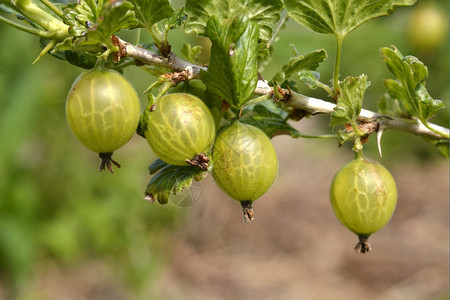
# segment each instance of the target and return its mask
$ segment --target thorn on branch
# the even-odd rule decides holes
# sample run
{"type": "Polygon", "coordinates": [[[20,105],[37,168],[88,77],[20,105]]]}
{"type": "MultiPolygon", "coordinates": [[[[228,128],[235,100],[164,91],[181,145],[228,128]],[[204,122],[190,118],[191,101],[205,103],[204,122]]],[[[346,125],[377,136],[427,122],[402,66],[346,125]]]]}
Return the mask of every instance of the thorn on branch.
{"type": "Polygon", "coordinates": [[[377,144],[380,157],[381,159],[382,157],[381,140],[381,139],[384,132],[384,128],[380,126],[377,132],[377,144]]]}

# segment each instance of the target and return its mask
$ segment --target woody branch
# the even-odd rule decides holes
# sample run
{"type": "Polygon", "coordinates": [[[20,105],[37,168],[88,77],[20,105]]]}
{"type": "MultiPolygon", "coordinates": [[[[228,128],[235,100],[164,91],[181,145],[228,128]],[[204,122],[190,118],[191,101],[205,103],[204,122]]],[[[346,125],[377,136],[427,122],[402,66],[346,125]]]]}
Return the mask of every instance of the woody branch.
{"type": "MultiPolygon", "coordinates": [[[[429,130],[420,120],[395,117],[382,114],[362,109],[357,121],[368,123],[374,123],[378,131],[393,130],[397,130],[432,139],[447,139],[436,132],[442,132],[448,135],[450,129],[434,124],[430,124],[436,131],[429,130]]],[[[200,79],[200,70],[208,70],[205,67],[193,64],[181,59],[172,53],[165,57],[156,53],[129,43],[120,39],[119,40],[122,56],[126,56],[134,58],[144,64],[154,65],[169,68],[176,72],[186,72],[186,79],[200,79]]],[[[304,110],[311,114],[331,114],[336,106],[335,104],[323,100],[310,97],[288,90],[282,91],[290,96],[285,104],[294,108],[304,110]]],[[[265,81],[260,80],[253,94],[260,95],[264,95],[273,93],[273,88],[268,85],[265,81]]]]}

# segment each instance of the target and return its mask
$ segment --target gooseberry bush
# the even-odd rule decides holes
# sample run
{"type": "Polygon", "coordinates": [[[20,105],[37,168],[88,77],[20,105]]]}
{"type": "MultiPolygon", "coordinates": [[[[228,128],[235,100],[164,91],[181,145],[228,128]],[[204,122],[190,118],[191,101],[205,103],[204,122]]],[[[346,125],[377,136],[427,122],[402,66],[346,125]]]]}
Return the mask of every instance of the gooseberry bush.
{"type": "Polygon", "coordinates": [[[393,214],[397,200],[395,180],[386,168],[364,156],[363,147],[371,135],[375,135],[381,156],[381,137],[386,130],[397,130],[423,137],[448,158],[449,132],[447,128],[432,123],[428,120],[445,108],[442,101],[432,98],[425,87],[429,69],[413,55],[404,55],[394,46],[381,48],[381,57],[393,77],[384,81],[386,90],[382,91],[378,112],[362,109],[364,95],[370,83],[366,74],[340,78],[340,65],[345,37],[364,23],[379,17],[390,15],[399,7],[414,5],[416,0],[187,0],[176,7],[168,0],[62,0],[0,0],[0,22],[37,36],[42,49],[35,62],[46,53],[85,70],[74,83],[65,102],[67,123],[74,136],[85,146],[100,156],[102,170],[121,166],[112,157],[113,152],[126,144],[135,133],[146,139],[153,151],[159,158],[148,167],[152,176],[145,190],[145,199],[165,205],[173,195],[212,174],[218,186],[230,197],[240,202],[246,224],[254,219],[253,203],[270,189],[278,175],[278,160],[271,139],[278,135],[288,135],[294,138],[320,138],[335,139],[338,146],[350,143],[356,157],[337,172],[331,184],[330,193],[331,206],[340,222],[360,238],[355,250],[364,253],[371,250],[367,239],[386,224],[393,214]],[[263,64],[271,59],[272,50],[277,47],[276,37],[289,18],[319,34],[330,34],[337,40],[332,79],[321,79],[317,69],[328,57],[327,51],[320,49],[304,54],[294,52],[271,78],[263,78],[258,71],[263,64]],[[169,31],[182,28],[186,34],[194,34],[210,40],[210,59],[206,65],[198,61],[202,48],[185,43],[181,49],[172,49],[169,31]],[[138,93],[122,74],[127,67],[139,67],[158,77],[145,91],[148,101],[141,110],[138,93]],[[317,114],[330,114],[330,133],[318,137],[301,133],[290,124],[317,114]],[[330,96],[324,100],[312,98],[299,92],[301,86],[311,89],[322,89],[330,96]],[[131,42],[120,37],[124,30],[136,31],[137,41],[131,42]],[[146,33],[153,38],[153,44],[141,44],[138,37],[146,33]]]}

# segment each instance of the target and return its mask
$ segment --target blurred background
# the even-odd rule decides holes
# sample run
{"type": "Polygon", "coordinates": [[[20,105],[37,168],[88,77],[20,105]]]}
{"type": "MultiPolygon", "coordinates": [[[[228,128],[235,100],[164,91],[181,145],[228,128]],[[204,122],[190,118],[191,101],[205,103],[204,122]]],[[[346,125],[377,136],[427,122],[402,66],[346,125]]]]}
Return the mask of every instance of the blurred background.
{"type": "MultiPolygon", "coordinates": [[[[382,140],[383,158],[379,159],[374,138],[365,147],[367,156],[379,161],[392,172],[398,187],[398,205],[391,223],[370,238],[373,252],[363,255],[353,253],[357,238],[337,221],[329,203],[328,191],[333,174],[354,155],[348,147],[338,148],[336,141],[293,139],[282,135],[272,139],[280,161],[278,179],[270,191],[255,203],[255,220],[249,225],[244,224],[239,204],[222,193],[209,177],[165,206],[144,202],[143,193],[150,178],[147,167],[155,158],[145,140],[136,136],[124,147],[115,152],[115,157],[123,166],[113,174],[98,171],[99,159],[75,140],[67,127],[64,112],[65,99],[72,83],[82,70],[48,55],[32,66],[40,50],[37,38],[0,24],[0,152],[0,299],[324,299],[449,299],[449,164],[431,145],[420,137],[398,132],[386,132],[382,140]]],[[[364,107],[373,110],[384,92],[382,78],[391,77],[379,55],[380,47],[395,45],[403,54],[416,56],[428,66],[430,74],[427,86],[432,97],[443,100],[448,108],[432,121],[448,127],[449,74],[448,1],[419,0],[416,6],[398,9],[392,17],[383,17],[363,25],[346,38],[343,49],[342,78],[366,73],[372,83],[366,94],[364,107]]],[[[330,81],[335,49],[334,37],[315,34],[290,20],[273,45],[273,59],[262,68],[262,76],[269,80],[292,55],[291,43],[302,54],[324,47],[330,58],[319,69],[323,83],[330,81]]],[[[328,133],[329,116],[317,116],[292,124],[304,134],[328,133]]],[[[142,92],[156,79],[137,67],[130,67],[124,73],[141,95],[142,105],[147,105],[142,92]]],[[[179,55],[183,42],[202,43],[178,30],[169,35],[173,50],[179,55]]],[[[327,100],[326,93],[305,89],[302,93],[327,100]]],[[[126,32],[122,35],[133,40],[133,36],[126,32]]]]}

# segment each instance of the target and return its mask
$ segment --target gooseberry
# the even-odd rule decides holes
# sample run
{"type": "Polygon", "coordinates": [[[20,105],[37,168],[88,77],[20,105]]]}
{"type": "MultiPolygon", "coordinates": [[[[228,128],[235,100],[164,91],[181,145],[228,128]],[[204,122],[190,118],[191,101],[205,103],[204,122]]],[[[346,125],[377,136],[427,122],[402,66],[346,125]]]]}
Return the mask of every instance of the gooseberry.
{"type": "Polygon", "coordinates": [[[162,160],[167,163],[172,165],[183,166],[190,164],[194,164],[206,169],[209,159],[206,155],[209,153],[216,133],[215,129],[214,120],[207,106],[198,98],[190,94],[182,93],[173,93],[164,96],[158,100],[154,109],[150,111],[145,136],[153,152],[162,160]]]}
{"type": "Polygon", "coordinates": [[[409,19],[409,24],[407,33],[412,45],[423,51],[435,51],[435,48],[446,43],[448,35],[448,15],[446,11],[441,9],[435,4],[428,2],[427,3],[418,5],[412,12],[409,19]]]}
{"type": "Polygon", "coordinates": [[[101,67],[97,67],[89,71],[83,73],[76,79],[71,88],[66,101],[66,116],[68,124],[72,133],[84,146],[93,151],[98,153],[102,161],[100,168],[102,171],[106,167],[112,173],[112,163],[120,168],[120,164],[113,160],[111,156],[113,152],[125,144],[131,139],[135,132],[139,121],[140,107],[140,100],[134,88],[128,80],[119,73],[113,70],[108,70],[101,67]]]}
{"type": "Polygon", "coordinates": [[[371,250],[368,240],[369,236],[384,227],[392,217],[396,205],[397,197],[397,191],[394,179],[387,169],[377,162],[367,159],[360,153],[356,158],[342,167],[335,175],[332,181],[330,192],[331,203],[335,214],[341,223],[354,233],[358,235],[360,242],[356,245],[355,250],[364,253],[371,250]]]}
{"type": "Polygon", "coordinates": [[[256,127],[251,125],[242,123],[235,120],[232,124],[222,130],[218,135],[214,144],[212,155],[214,165],[212,173],[215,180],[218,185],[227,195],[241,203],[244,211],[244,222],[249,223],[253,218],[253,202],[267,192],[274,182],[277,176],[278,170],[278,162],[276,153],[270,140],[264,132],[256,127]]]}

